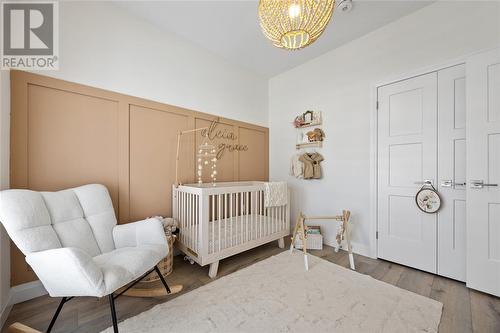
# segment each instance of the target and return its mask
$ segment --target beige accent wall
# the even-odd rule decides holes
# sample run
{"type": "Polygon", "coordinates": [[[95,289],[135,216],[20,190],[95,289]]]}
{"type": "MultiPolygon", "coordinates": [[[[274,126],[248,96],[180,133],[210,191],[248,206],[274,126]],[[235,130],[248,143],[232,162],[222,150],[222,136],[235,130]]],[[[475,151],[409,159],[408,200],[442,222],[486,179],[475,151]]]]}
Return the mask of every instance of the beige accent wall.
{"type": "MultiPolygon", "coordinates": [[[[175,164],[176,134],[181,130],[208,126],[216,117],[212,115],[47,77],[20,71],[11,71],[11,169],[10,176],[11,188],[26,188],[36,190],[57,190],[89,183],[102,183],[108,187],[120,224],[156,215],[171,216],[171,187],[175,180],[175,164]]],[[[249,146],[247,151],[226,151],[218,163],[218,181],[259,180],[268,180],[268,128],[223,118],[216,130],[232,131],[237,140],[216,139],[213,144],[228,143],[249,146]]],[[[180,177],[183,182],[195,182],[195,160],[196,146],[204,140],[199,132],[182,136],[180,159],[180,177]]],[[[36,277],[25,262],[22,254],[13,244],[11,257],[12,285],[33,281],[36,277]]]]}

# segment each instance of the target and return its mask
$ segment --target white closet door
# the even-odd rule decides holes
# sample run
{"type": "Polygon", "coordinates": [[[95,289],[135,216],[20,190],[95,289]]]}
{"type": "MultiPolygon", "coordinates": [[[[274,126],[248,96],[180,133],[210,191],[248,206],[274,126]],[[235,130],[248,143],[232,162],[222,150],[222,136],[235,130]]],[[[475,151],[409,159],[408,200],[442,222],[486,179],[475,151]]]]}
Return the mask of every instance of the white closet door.
{"type": "Polygon", "coordinates": [[[432,179],[435,184],[437,169],[437,73],[431,73],[378,88],[379,113],[378,118],[378,226],[378,257],[435,273],[437,268],[436,258],[437,214],[426,214],[418,209],[415,202],[415,195],[421,186],[414,183],[432,179]]]}
{"type": "Polygon", "coordinates": [[[438,71],[438,170],[439,182],[438,187],[442,200],[442,207],[438,214],[438,274],[465,282],[466,270],[466,170],[466,92],[465,65],[459,65],[438,71]]]}
{"type": "Polygon", "coordinates": [[[467,82],[467,224],[467,287],[477,289],[500,297],[500,190],[499,186],[500,182],[500,51],[496,50],[471,57],[467,62],[466,68],[467,82]]]}

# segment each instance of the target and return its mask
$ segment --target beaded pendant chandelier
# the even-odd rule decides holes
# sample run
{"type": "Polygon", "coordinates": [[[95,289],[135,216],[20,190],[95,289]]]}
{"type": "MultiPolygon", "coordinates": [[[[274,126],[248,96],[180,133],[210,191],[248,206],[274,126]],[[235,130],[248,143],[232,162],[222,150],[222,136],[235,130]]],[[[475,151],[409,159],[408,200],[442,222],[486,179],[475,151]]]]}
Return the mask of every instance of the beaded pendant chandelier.
{"type": "Polygon", "coordinates": [[[303,48],[309,45],[319,38],[325,29],[330,20],[334,10],[335,4],[335,0],[260,0],[258,10],[261,27],[265,36],[272,41],[276,47],[295,50],[303,48]]]}

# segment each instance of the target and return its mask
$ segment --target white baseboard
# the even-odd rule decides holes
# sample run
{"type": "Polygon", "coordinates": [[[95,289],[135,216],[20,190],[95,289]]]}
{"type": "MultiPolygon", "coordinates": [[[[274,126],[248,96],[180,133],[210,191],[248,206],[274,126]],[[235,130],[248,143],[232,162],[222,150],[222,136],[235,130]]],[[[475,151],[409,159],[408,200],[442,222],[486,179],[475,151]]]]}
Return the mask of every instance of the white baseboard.
{"type": "Polygon", "coordinates": [[[3,326],[12,308],[11,300],[12,294],[11,290],[10,290],[4,307],[1,309],[0,314],[0,330],[3,326]]]}
{"type": "Polygon", "coordinates": [[[31,282],[12,287],[11,290],[10,305],[12,305],[26,301],[47,294],[47,292],[40,281],[36,280],[31,282]]]}
{"type": "MultiPolygon", "coordinates": [[[[352,242],[352,249],[353,253],[364,256],[368,257],[372,257],[370,248],[362,243],[352,242]]],[[[334,247],[338,244],[334,241],[335,242],[324,242],[324,244],[329,246],[334,247]]],[[[341,249],[346,250],[347,250],[347,248],[343,241],[341,249]]]]}

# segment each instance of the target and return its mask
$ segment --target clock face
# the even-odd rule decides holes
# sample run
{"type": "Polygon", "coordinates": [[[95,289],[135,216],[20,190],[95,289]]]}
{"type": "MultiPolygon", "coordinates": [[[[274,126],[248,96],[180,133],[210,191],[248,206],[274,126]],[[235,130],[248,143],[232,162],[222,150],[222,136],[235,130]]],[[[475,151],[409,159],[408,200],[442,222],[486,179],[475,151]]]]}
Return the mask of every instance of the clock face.
{"type": "Polygon", "coordinates": [[[441,199],[437,192],[433,189],[427,188],[423,188],[417,193],[416,198],[416,202],[419,209],[426,213],[431,213],[429,214],[436,213],[440,209],[441,203],[441,199]]]}

